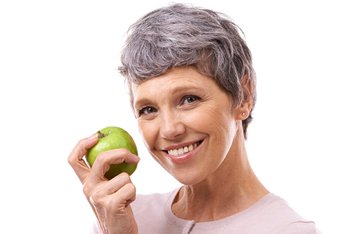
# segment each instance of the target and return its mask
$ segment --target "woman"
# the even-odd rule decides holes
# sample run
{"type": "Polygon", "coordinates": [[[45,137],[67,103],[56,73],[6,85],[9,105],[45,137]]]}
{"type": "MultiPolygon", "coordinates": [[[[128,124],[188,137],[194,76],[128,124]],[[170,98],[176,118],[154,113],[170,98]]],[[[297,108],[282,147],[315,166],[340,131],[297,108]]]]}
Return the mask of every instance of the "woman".
{"type": "Polygon", "coordinates": [[[138,122],[139,128],[149,152],[160,165],[184,186],[169,193],[137,196],[135,187],[127,174],[123,173],[109,181],[103,177],[109,165],[123,162],[136,163],[140,159],[126,150],[113,150],[100,155],[91,169],[85,165],[83,158],[87,150],[97,143],[97,135],[81,140],[69,156],[69,162],[84,185],[84,192],[95,213],[99,223],[96,232],[111,233],[254,233],[317,233],[314,223],[303,219],[280,198],[267,190],[255,175],[249,164],[245,147],[245,140],[256,98],[255,77],[250,51],[240,34],[240,30],[230,19],[213,11],[179,4],[158,9],[144,16],[132,26],[121,57],[122,65],[120,71],[126,77],[130,90],[132,107],[138,122]]]}

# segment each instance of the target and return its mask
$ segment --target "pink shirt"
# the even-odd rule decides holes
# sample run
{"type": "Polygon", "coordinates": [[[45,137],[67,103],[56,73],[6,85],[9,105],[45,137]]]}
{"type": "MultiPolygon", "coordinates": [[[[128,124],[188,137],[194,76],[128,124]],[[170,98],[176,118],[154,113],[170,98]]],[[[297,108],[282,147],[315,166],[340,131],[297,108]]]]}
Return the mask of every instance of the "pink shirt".
{"type": "MultiPolygon", "coordinates": [[[[138,226],[139,234],[219,234],[223,233],[252,234],[313,234],[320,233],[316,228],[314,222],[305,220],[289,207],[287,203],[281,198],[271,193],[268,194],[247,209],[231,216],[219,220],[208,222],[196,222],[192,220],[186,220],[176,217],[171,210],[171,205],[176,195],[178,190],[164,194],[138,195],[136,200],[132,203],[132,207],[138,226]]],[[[99,233],[97,226],[94,233],[99,233]]]]}

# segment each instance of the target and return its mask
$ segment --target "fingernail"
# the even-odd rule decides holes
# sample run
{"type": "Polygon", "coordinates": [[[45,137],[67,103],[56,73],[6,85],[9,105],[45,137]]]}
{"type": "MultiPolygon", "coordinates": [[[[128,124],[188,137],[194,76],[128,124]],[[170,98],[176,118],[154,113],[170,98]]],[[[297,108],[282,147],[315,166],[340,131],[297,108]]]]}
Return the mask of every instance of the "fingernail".
{"type": "Polygon", "coordinates": [[[135,163],[138,163],[140,161],[140,157],[133,155],[133,159],[135,163]]]}
{"type": "Polygon", "coordinates": [[[88,138],[88,142],[90,143],[94,142],[98,139],[98,135],[99,134],[95,133],[89,137],[88,138]]]}

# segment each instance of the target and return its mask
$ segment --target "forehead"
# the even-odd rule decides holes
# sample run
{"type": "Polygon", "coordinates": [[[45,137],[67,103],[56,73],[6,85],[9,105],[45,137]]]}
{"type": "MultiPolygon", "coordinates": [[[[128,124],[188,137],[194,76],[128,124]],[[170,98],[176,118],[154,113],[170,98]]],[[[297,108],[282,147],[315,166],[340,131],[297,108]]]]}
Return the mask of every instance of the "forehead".
{"type": "Polygon", "coordinates": [[[138,84],[131,84],[131,90],[133,97],[135,103],[139,99],[147,96],[150,97],[160,97],[158,95],[170,94],[174,94],[179,91],[182,91],[188,89],[199,89],[208,90],[213,88],[213,85],[217,86],[215,81],[211,78],[200,73],[194,68],[190,67],[181,67],[177,68],[173,68],[161,75],[157,77],[148,79],[138,84]]]}
{"type": "Polygon", "coordinates": [[[181,82],[189,82],[199,80],[204,78],[205,77],[194,68],[190,67],[175,67],[177,68],[172,68],[170,69],[166,72],[160,75],[153,78],[146,79],[141,82],[136,84],[134,82],[133,87],[138,87],[146,83],[148,84],[152,83],[148,81],[152,81],[153,84],[154,83],[172,82],[176,81],[181,80],[181,82]]]}

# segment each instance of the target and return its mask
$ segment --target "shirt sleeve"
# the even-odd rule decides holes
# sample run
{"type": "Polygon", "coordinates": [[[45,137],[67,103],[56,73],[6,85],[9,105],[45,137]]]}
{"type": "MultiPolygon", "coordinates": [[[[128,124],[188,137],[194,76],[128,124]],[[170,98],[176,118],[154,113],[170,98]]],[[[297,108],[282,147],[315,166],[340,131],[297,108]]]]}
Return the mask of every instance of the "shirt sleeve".
{"type": "Polygon", "coordinates": [[[321,234],[321,233],[316,227],[314,222],[308,221],[297,221],[299,222],[295,222],[291,223],[284,228],[279,234],[321,234]]]}

